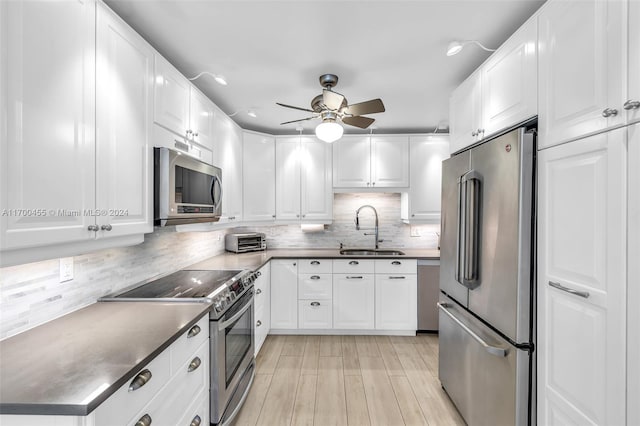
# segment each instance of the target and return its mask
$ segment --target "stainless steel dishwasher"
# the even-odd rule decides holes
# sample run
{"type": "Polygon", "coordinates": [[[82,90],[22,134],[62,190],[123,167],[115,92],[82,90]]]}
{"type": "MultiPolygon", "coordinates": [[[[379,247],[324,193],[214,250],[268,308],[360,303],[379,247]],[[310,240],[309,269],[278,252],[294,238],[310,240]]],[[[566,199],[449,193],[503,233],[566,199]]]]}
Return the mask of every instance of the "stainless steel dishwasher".
{"type": "Polygon", "coordinates": [[[418,272],[418,331],[438,331],[438,312],[437,303],[439,300],[439,278],[440,260],[418,260],[417,274],[418,272]]]}

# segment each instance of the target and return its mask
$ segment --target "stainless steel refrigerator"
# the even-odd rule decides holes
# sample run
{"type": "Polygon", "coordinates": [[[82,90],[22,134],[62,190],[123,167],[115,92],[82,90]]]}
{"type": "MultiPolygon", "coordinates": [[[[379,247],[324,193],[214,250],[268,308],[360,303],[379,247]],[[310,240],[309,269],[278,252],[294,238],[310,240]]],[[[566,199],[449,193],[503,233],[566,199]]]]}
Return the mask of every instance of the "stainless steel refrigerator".
{"type": "Polygon", "coordinates": [[[445,160],[443,164],[441,253],[439,319],[439,377],[443,387],[469,425],[525,425],[533,423],[534,381],[534,274],[534,174],[535,133],[523,127],[512,131],[445,160]]]}

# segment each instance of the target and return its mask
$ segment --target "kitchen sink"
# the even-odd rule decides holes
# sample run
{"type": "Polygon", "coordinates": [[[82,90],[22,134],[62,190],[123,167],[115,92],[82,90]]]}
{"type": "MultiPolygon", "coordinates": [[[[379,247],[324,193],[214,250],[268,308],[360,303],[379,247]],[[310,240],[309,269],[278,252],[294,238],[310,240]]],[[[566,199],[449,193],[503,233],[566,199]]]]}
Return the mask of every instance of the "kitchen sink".
{"type": "Polygon", "coordinates": [[[379,255],[392,256],[405,255],[405,253],[401,251],[397,250],[377,249],[364,249],[355,248],[351,249],[341,249],[340,252],[341,255],[364,256],[374,256],[379,255]]]}

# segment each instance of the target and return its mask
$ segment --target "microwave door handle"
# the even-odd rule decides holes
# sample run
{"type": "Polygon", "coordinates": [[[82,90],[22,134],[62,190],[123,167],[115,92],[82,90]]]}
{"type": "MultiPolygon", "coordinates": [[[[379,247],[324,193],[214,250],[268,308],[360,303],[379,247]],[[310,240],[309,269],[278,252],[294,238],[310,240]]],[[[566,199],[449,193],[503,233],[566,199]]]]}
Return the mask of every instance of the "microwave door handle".
{"type": "Polygon", "coordinates": [[[223,195],[223,190],[221,182],[221,180],[217,175],[213,175],[210,192],[211,190],[211,197],[214,204],[214,213],[219,207],[221,203],[223,195]],[[220,190],[220,195],[218,200],[216,203],[215,196],[215,185],[216,181],[218,183],[220,190]]]}

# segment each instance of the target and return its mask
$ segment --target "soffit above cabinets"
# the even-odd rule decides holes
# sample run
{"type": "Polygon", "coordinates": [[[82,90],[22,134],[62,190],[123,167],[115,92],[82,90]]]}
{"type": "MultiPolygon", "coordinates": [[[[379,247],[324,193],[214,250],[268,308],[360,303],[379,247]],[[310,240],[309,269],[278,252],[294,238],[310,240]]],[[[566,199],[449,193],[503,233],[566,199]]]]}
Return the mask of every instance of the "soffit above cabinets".
{"type": "MultiPolygon", "coordinates": [[[[543,4],[545,0],[491,1],[480,0],[346,1],[286,0],[282,1],[182,0],[105,0],[111,7],[187,77],[192,77],[204,70],[223,75],[229,83],[223,87],[206,75],[193,82],[229,115],[240,110],[233,118],[242,128],[276,134],[294,134],[297,123],[281,127],[279,123],[305,117],[304,112],[280,108],[275,101],[306,107],[309,100],[322,91],[317,79],[323,73],[335,73],[341,78],[335,90],[349,95],[349,102],[354,103],[378,97],[384,101],[386,113],[372,115],[378,133],[430,132],[440,123],[447,126],[449,95],[489,54],[479,49],[468,48],[454,57],[445,56],[447,44],[452,40],[476,39],[491,47],[497,47],[543,4]],[[258,113],[256,118],[249,117],[245,112],[250,109],[258,113]]],[[[306,132],[312,130],[319,122],[311,121],[302,123],[306,132]]],[[[349,128],[350,133],[364,132],[349,128]]]]}

